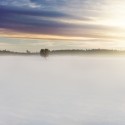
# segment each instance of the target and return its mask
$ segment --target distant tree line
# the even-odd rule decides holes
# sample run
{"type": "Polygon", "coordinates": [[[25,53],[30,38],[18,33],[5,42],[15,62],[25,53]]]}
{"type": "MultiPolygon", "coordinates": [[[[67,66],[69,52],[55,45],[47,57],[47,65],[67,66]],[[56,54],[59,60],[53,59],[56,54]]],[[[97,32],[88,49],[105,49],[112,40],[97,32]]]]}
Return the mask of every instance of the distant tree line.
{"type": "Polygon", "coordinates": [[[88,54],[93,55],[97,55],[95,54],[99,55],[100,53],[100,55],[104,54],[111,55],[119,55],[117,54],[125,55],[125,50],[116,50],[100,49],[91,49],[81,50],[77,49],[76,51],[76,49],[68,50],[51,50],[51,51],[48,49],[41,49],[40,52],[31,52],[28,50],[25,51],[27,52],[17,52],[5,50],[0,50],[0,55],[39,55],[39,53],[42,57],[46,57],[50,55],[90,55],[88,54]]]}
{"type": "Polygon", "coordinates": [[[6,50],[0,50],[0,55],[38,55],[37,51],[36,53],[31,53],[30,51],[26,50],[26,52],[17,52],[6,50]]]}
{"type": "Polygon", "coordinates": [[[74,50],[55,50],[51,51],[51,53],[52,55],[57,54],[61,55],[59,54],[64,55],[62,54],[66,55],[64,54],[73,55],[79,55],[77,54],[83,55],[87,55],[91,54],[92,56],[92,54],[96,55],[97,53],[97,55],[102,54],[100,55],[105,54],[125,54],[125,51],[115,50],[101,49],[90,49],[82,50],[78,50],[72,49],[74,50]]]}

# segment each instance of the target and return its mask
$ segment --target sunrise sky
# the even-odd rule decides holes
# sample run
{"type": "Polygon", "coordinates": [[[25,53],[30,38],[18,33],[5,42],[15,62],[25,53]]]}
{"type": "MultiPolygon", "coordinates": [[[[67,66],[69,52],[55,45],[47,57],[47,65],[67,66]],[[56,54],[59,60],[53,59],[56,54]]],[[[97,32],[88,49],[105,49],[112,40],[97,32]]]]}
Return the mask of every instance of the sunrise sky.
{"type": "Polygon", "coordinates": [[[4,49],[18,51],[23,51],[27,50],[34,51],[38,51],[42,48],[57,49],[85,49],[94,48],[117,49],[125,49],[125,0],[0,0],[0,49],[4,49]]]}

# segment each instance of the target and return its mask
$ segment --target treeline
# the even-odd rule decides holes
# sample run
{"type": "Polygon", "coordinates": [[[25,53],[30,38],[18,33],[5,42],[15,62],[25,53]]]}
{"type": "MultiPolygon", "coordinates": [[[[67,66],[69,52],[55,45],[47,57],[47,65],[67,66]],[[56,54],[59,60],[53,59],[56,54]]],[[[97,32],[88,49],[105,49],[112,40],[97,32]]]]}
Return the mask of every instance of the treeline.
{"type": "Polygon", "coordinates": [[[38,55],[40,53],[31,53],[31,52],[27,50],[26,52],[17,52],[6,50],[0,50],[0,55],[38,55]]]}
{"type": "Polygon", "coordinates": [[[0,50],[0,55],[40,55],[46,57],[50,55],[100,55],[104,54],[111,55],[120,55],[118,54],[122,55],[125,55],[125,50],[116,50],[100,49],[91,49],[81,50],[77,49],[79,50],[74,49],[70,50],[53,50],[45,49],[41,49],[40,52],[31,52],[27,50],[25,51],[27,52],[17,52],[5,50],[0,50]]]}
{"type": "Polygon", "coordinates": [[[40,54],[41,56],[46,57],[50,55],[125,55],[125,49],[124,51],[120,50],[115,50],[101,49],[93,49],[79,50],[74,49],[72,50],[53,50],[51,51],[47,49],[41,49],[40,54]]]}
{"type": "Polygon", "coordinates": [[[88,49],[84,50],[55,50],[51,51],[51,54],[60,54],[64,55],[62,54],[66,55],[64,54],[73,55],[78,55],[76,54],[85,55],[91,54],[95,55],[98,54],[96,55],[103,54],[115,54],[113,55],[120,54],[125,54],[125,51],[119,50],[115,50],[101,49],[88,49]]]}

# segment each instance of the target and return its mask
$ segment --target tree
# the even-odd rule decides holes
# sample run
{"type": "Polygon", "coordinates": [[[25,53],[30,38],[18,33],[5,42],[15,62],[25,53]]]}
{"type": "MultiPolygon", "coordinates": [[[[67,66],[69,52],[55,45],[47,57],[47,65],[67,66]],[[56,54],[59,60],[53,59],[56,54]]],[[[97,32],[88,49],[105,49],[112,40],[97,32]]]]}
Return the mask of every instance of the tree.
{"type": "Polygon", "coordinates": [[[27,52],[25,53],[30,54],[30,51],[28,50],[25,51],[27,52]]]}
{"type": "Polygon", "coordinates": [[[47,57],[49,55],[50,51],[49,49],[41,49],[40,51],[40,55],[44,57],[47,57]]]}

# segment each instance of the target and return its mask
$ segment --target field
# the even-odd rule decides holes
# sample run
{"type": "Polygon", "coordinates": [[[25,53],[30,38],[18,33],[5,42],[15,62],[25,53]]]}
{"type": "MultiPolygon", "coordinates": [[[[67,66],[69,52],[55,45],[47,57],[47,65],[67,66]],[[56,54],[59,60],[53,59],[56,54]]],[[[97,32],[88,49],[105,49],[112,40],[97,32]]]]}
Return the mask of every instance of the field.
{"type": "Polygon", "coordinates": [[[38,56],[0,56],[0,125],[125,125],[125,57],[120,57],[92,56],[51,56],[45,59],[38,56]]]}

